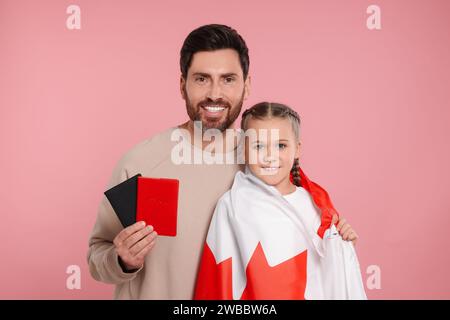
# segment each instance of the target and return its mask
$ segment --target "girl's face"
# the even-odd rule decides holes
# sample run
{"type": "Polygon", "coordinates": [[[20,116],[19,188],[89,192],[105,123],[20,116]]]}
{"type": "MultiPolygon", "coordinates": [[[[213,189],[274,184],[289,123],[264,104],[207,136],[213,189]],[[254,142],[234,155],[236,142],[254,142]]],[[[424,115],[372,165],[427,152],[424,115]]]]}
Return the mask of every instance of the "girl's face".
{"type": "Polygon", "coordinates": [[[268,118],[261,120],[250,118],[248,122],[248,129],[255,133],[254,137],[250,134],[246,137],[245,154],[246,163],[253,174],[267,184],[275,187],[283,194],[287,194],[295,190],[294,186],[290,181],[290,174],[295,158],[299,158],[300,154],[300,142],[297,141],[290,120],[286,118],[268,118]]]}

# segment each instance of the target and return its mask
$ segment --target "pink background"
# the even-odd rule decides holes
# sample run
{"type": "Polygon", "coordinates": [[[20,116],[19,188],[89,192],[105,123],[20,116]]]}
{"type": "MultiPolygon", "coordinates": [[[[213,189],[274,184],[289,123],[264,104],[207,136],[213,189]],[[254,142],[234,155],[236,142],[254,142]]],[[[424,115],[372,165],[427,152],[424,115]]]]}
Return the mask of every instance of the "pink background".
{"type": "Polygon", "coordinates": [[[179,50],[187,33],[204,23],[224,23],[236,28],[247,41],[251,56],[252,93],[245,107],[262,100],[280,101],[293,106],[302,116],[303,153],[302,166],[311,178],[327,188],[341,214],[347,218],[361,236],[357,246],[364,278],[369,264],[381,267],[381,290],[366,290],[370,299],[450,298],[449,264],[450,160],[449,142],[450,24],[450,1],[373,0],[329,1],[121,1],[34,1],[0,0],[0,165],[1,171],[0,200],[0,298],[55,298],[60,299],[111,298],[113,287],[91,280],[86,263],[87,241],[96,217],[97,208],[113,167],[120,156],[134,144],[186,119],[184,103],[179,94],[179,50]],[[74,263],[82,269],[81,290],[66,290],[66,268],[74,263]],[[382,30],[369,31],[366,26],[367,8],[371,3],[381,7],[382,30]],[[81,30],[67,30],[66,9],[71,3],[81,6],[81,30]]]}

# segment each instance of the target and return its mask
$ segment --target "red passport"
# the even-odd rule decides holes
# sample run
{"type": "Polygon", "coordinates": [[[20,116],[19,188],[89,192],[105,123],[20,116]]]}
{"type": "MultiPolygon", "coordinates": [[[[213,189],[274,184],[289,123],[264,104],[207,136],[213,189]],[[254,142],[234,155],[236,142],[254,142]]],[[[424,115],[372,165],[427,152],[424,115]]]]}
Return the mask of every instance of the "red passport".
{"type": "Polygon", "coordinates": [[[169,236],[176,236],[177,230],[177,219],[178,199],[179,181],[175,179],[156,178],[138,177],[137,184],[137,196],[136,221],[144,221],[149,225],[153,226],[158,235],[169,236]]]}

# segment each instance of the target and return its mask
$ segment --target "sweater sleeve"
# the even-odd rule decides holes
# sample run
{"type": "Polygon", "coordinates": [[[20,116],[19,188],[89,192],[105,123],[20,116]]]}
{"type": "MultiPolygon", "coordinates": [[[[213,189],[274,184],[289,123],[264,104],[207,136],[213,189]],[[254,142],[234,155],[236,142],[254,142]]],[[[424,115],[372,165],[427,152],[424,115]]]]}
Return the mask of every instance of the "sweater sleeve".
{"type": "MultiPolygon", "coordinates": [[[[114,246],[113,241],[116,236],[123,228],[123,227],[109,202],[107,198],[103,194],[98,210],[97,219],[89,239],[89,248],[87,256],[90,273],[94,279],[103,282],[117,285],[131,280],[135,278],[137,274],[142,268],[131,272],[125,272],[122,268],[119,262],[119,258],[114,246]]],[[[109,187],[116,185],[128,179],[129,175],[124,165],[124,158],[116,165],[109,183],[109,187]]]]}

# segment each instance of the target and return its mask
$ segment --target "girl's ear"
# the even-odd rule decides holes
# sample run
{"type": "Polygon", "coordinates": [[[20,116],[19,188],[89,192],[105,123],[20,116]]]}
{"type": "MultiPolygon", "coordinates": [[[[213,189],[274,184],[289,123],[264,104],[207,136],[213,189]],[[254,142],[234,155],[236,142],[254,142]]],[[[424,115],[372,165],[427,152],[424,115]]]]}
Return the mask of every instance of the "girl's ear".
{"type": "Polygon", "coordinates": [[[295,158],[299,159],[301,154],[301,142],[298,142],[296,149],[295,156],[295,158]]]}

